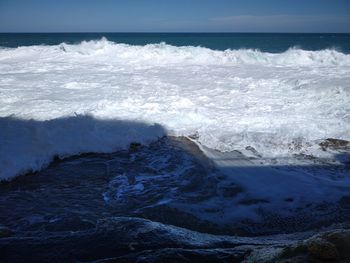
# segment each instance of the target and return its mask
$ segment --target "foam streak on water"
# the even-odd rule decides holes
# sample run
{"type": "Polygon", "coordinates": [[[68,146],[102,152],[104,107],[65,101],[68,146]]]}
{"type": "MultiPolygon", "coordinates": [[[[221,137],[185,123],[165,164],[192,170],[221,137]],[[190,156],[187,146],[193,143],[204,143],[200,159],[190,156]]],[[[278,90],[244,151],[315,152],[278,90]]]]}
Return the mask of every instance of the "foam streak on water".
{"type": "MultiPolygon", "coordinates": [[[[172,135],[191,135],[198,132],[200,144],[223,151],[243,150],[250,145],[264,158],[290,157],[297,152],[319,156],[325,155],[316,143],[328,137],[350,140],[350,56],[334,50],[310,51],[291,49],[283,53],[274,54],[251,50],[235,50],[217,51],[199,47],[175,47],[163,43],[140,46],[118,44],[102,39],[73,45],[63,44],[52,46],[34,46],[0,49],[0,116],[41,121],[78,115],[89,115],[98,119],[111,120],[115,119],[136,121],[150,124],[159,123],[172,135]]],[[[23,140],[33,141],[25,125],[4,129],[7,119],[3,119],[0,134],[0,167],[6,174],[0,174],[0,178],[9,178],[27,169],[38,169],[55,154],[61,155],[60,146],[67,139],[74,150],[71,154],[87,151],[101,151],[101,146],[85,145],[98,137],[103,149],[110,151],[126,144],[125,137],[112,137],[103,127],[97,126],[92,133],[77,125],[73,131],[63,136],[42,136],[40,143],[48,147],[31,147],[23,154],[23,140]],[[16,159],[17,153],[22,153],[20,160],[16,159]],[[10,148],[12,157],[7,156],[10,148]]],[[[65,149],[64,155],[69,155],[69,150],[65,149]]],[[[43,127],[40,134],[46,134],[43,127]]],[[[153,137],[159,137],[159,130],[153,137]]],[[[147,139],[152,137],[148,131],[147,139]]]]}

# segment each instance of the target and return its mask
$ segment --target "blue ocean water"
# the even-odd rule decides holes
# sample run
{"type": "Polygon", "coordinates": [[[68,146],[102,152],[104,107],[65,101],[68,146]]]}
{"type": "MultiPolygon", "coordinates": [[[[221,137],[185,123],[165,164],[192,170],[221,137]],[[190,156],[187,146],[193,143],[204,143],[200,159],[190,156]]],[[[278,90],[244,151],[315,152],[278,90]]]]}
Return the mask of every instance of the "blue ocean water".
{"type": "Polygon", "coordinates": [[[134,45],[143,45],[164,42],[171,45],[178,46],[201,46],[216,50],[237,49],[257,49],[261,51],[275,53],[284,52],[290,48],[294,47],[306,50],[313,50],[334,49],[341,52],[350,54],[350,34],[323,34],[291,33],[0,33],[0,46],[5,47],[12,47],[36,45],[56,45],[63,42],[73,44],[83,41],[100,39],[105,36],[109,41],[134,45]]]}

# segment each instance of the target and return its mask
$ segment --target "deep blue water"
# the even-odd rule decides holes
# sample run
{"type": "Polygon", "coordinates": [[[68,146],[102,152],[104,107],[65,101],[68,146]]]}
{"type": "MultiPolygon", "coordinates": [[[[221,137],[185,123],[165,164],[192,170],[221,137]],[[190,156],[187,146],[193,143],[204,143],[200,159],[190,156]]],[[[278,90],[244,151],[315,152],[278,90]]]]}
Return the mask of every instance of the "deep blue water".
{"type": "Polygon", "coordinates": [[[164,42],[177,46],[201,46],[217,50],[236,49],[247,48],[252,49],[256,49],[267,52],[274,52],[274,53],[286,51],[290,48],[295,47],[307,50],[335,49],[344,53],[350,53],[350,34],[317,34],[295,33],[226,33],[0,33],[0,46],[5,47],[13,47],[35,45],[55,45],[63,42],[72,44],[80,42],[84,40],[96,40],[105,37],[109,40],[119,43],[125,43],[135,45],[141,45],[164,42]]]}

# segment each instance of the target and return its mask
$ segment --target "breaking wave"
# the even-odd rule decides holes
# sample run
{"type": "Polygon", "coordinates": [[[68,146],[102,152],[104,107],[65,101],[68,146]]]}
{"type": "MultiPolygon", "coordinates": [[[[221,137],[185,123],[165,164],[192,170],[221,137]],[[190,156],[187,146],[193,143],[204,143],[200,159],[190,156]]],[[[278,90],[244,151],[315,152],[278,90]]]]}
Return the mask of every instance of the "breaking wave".
{"type": "Polygon", "coordinates": [[[290,157],[297,153],[321,156],[325,154],[318,145],[321,139],[332,138],[350,140],[350,56],[334,50],[309,51],[293,48],[285,52],[276,54],[247,49],[219,51],[193,46],[175,47],[164,43],[141,46],[113,43],[104,38],[100,40],[52,46],[34,46],[0,49],[0,149],[0,179],[7,179],[29,170],[38,170],[48,164],[55,155],[66,156],[87,152],[108,152],[125,147],[133,141],[148,142],[166,133],[172,135],[195,135],[204,146],[223,151],[237,150],[259,157],[269,158],[290,157]],[[100,122],[94,123],[75,117],[77,113],[98,120],[125,120],[145,124],[144,128],[135,131],[131,126],[100,122]],[[149,127],[154,123],[158,123],[165,129],[161,132],[149,127]]]}
{"type": "Polygon", "coordinates": [[[11,58],[19,56],[35,54],[63,56],[90,57],[103,60],[108,59],[110,63],[123,61],[129,63],[153,63],[167,64],[171,63],[200,64],[263,64],[296,66],[309,65],[350,65],[350,55],[339,52],[335,50],[329,49],[318,51],[308,51],[296,48],[292,48],[282,53],[269,53],[251,49],[246,49],[218,51],[202,47],[186,46],[178,47],[165,44],[167,43],[154,44],[150,44],[142,46],[137,46],[125,44],[120,44],[109,41],[104,37],[100,40],[90,41],[84,41],[79,44],[67,44],[63,43],[56,46],[37,46],[21,47],[13,49],[5,49],[1,50],[1,58],[11,58]]]}

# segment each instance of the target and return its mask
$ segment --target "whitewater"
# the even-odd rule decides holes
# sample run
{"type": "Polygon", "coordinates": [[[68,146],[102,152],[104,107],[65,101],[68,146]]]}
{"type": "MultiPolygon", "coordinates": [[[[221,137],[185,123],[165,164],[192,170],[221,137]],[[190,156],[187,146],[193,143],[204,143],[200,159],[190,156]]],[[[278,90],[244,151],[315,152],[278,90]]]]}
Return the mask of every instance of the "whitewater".
{"type": "Polygon", "coordinates": [[[202,47],[185,46],[177,47],[164,43],[139,46],[115,43],[104,39],[93,41],[84,41],[78,44],[42,45],[0,49],[0,180],[6,180],[30,171],[37,171],[48,165],[55,156],[64,157],[89,152],[111,152],[129,147],[132,142],[149,143],[165,135],[189,136],[205,147],[225,152],[239,151],[249,157],[259,157],[259,164],[293,164],[299,162],[297,155],[306,155],[334,161],[334,153],[322,150],[319,144],[327,138],[350,140],[350,55],[331,49],[312,51],[292,48],[282,53],[269,53],[248,49],[218,51],[202,47]]]}

